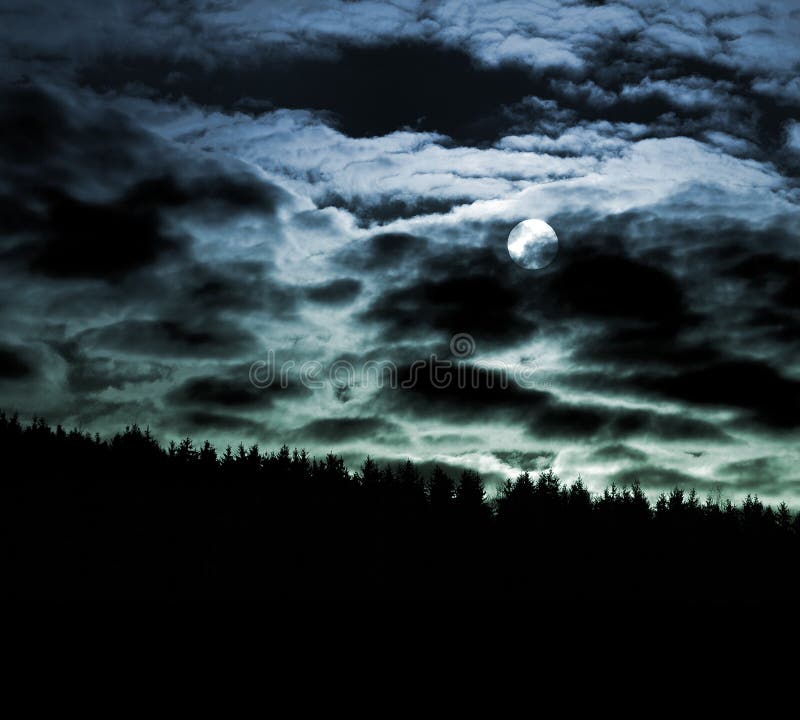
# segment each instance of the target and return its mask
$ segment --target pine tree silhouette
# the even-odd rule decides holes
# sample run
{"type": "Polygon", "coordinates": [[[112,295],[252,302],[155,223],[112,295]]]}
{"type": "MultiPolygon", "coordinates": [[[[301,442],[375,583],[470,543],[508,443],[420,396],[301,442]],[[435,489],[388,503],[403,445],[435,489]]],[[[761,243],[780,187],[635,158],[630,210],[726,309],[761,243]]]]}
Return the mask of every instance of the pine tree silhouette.
{"type": "Polygon", "coordinates": [[[141,608],[148,604],[262,609],[279,601],[287,613],[350,608],[426,607],[444,614],[465,603],[532,608],[593,606],[611,609],[631,603],[650,608],[744,606],[792,607],[800,597],[795,567],[800,554],[800,520],[784,502],[773,508],[750,494],[738,505],[716,493],[702,501],[694,489],[674,488],[651,504],[641,485],[610,486],[594,497],[580,478],[566,486],[551,469],[510,479],[490,499],[478,473],[465,469],[457,483],[438,465],[426,479],[411,461],[379,467],[369,456],[354,474],[336,453],[314,459],[301,449],[262,453],[257,445],[228,447],[220,454],[207,439],[198,448],[188,436],[163,448],[148,430],[133,424],[109,439],[57,426],[53,430],[38,416],[25,426],[16,417],[0,413],[0,444],[5,470],[0,489],[0,555],[8,599],[22,607],[57,602],[80,607],[99,597],[107,607],[141,608]]]}

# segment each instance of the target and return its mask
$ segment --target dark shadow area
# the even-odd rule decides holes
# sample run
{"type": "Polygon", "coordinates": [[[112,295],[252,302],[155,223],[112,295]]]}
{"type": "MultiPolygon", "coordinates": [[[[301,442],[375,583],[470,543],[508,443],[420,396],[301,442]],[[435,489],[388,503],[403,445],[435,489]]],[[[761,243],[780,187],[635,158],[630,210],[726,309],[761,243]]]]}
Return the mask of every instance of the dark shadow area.
{"type": "Polygon", "coordinates": [[[485,141],[494,139],[509,122],[502,108],[546,87],[520,66],[479,67],[465,51],[419,42],[408,42],[382,47],[343,46],[330,57],[301,57],[265,56],[259,60],[207,67],[195,62],[148,56],[108,58],[80,72],[80,80],[98,90],[124,87],[131,83],[143,85],[167,97],[186,97],[199,104],[244,112],[258,113],[277,108],[308,109],[327,113],[344,133],[352,137],[381,136],[401,129],[440,132],[463,141],[485,141]]]}
{"type": "Polygon", "coordinates": [[[579,610],[595,613],[623,608],[681,613],[731,608],[787,608],[798,601],[796,566],[800,548],[800,520],[784,505],[774,509],[749,496],[740,506],[676,488],[652,505],[635,480],[630,488],[612,485],[600,496],[592,496],[580,480],[567,486],[550,470],[509,480],[494,501],[488,502],[479,475],[466,470],[456,479],[437,466],[425,478],[412,462],[383,468],[368,458],[357,472],[349,472],[340,457],[311,458],[303,451],[262,453],[257,446],[218,451],[208,442],[197,448],[189,438],[163,449],[148,432],[133,426],[107,440],[35,421],[27,427],[0,413],[0,443],[5,469],[0,501],[4,600],[18,607],[122,614],[149,610],[281,612],[280,618],[357,613],[361,618],[392,611],[448,614],[459,609],[488,616],[514,608],[527,613],[579,610]]]}

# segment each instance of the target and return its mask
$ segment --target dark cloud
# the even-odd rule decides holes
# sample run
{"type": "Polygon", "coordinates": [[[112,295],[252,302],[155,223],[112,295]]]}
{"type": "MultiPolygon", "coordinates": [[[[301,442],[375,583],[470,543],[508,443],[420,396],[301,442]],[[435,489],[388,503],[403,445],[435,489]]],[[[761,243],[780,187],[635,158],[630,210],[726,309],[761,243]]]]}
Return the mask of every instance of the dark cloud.
{"type": "Polygon", "coordinates": [[[209,66],[187,60],[179,61],[154,57],[105,58],[81,72],[81,81],[97,89],[119,89],[134,83],[147,87],[164,97],[187,98],[199,104],[243,112],[261,112],[272,107],[311,109],[328,112],[333,123],[352,138],[384,135],[402,128],[439,132],[462,141],[491,139],[497,136],[502,107],[533,93],[536,84],[523,68],[510,66],[497,68],[481,67],[465,51],[422,43],[405,43],[396,45],[368,47],[341,46],[335,56],[322,58],[272,57],[229,65],[209,66]]]}
{"type": "Polygon", "coordinates": [[[11,166],[29,167],[35,164],[44,163],[51,154],[58,152],[60,143],[72,130],[64,111],[64,106],[49,95],[32,87],[15,87],[2,89],[2,110],[0,114],[0,158],[11,166]]]}
{"type": "Polygon", "coordinates": [[[625,444],[618,443],[599,447],[591,453],[590,459],[600,461],[628,461],[642,463],[647,461],[649,455],[643,451],[625,444]]]}
{"type": "Polygon", "coordinates": [[[372,236],[366,240],[353,243],[340,252],[337,257],[338,261],[343,265],[350,268],[368,271],[391,270],[428,255],[429,241],[425,238],[403,233],[381,233],[372,236]]]}
{"type": "Polygon", "coordinates": [[[683,296],[679,283],[669,274],[659,269],[623,256],[596,255],[591,257],[574,258],[564,264],[563,269],[555,275],[549,289],[567,313],[595,317],[625,318],[646,323],[653,322],[669,328],[686,319],[683,296]]]}
{"type": "MultiPolygon", "coordinates": [[[[800,309],[800,276],[797,276],[787,281],[782,290],[777,294],[776,299],[782,304],[796,311],[800,309]]],[[[791,316],[796,323],[799,317],[797,312],[793,312],[791,316]]]]}
{"type": "Polygon", "coordinates": [[[7,236],[2,247],[7,259],[23,259],[33,271],[55,278],[97,278],[111,281],[154,265],[165,257],[187,253],[187,240],[174,230],[170,220],[181,212],[205,223],[227,220],[234,214],[255,213],[265,216],[273,214],[278,196],[275,188],[246,170],[235,175],[208,161],[188,162],[164,142],[132,126],[130,120],[115,112],[78,110],[32,86],[4,91],[0,105],[0,160],[10,185],[0,189],[0,221],[7,236]],[[87,188],[103,188],[88,194],[87,188]]]}
{"type": "Polygon", "coordinates": [[[272,400],[271,396],[252,386],[244,375],[238,381],[218,378],[213,376],[193,378],[184,382],[169,393],[167,397],[169,401],[178,405],[190,405],[232,407],[255,407],[267,405],[272,400]]]}
{"type": "MultiPolygon", "coordinates": [[[[608,392],[658,401],[683,402],[697,407],[728,408],[742,411],[735,422],[742,425],[759,424],[775,429],[791,429],[799,426],[795,408],[800,406],[800,382],[784,375],[768,362],[732,357],[721,358],[719,351],[707,356],[698,349],[687,348],[683,353],[672,353],[639,360],[634,353],[624,356],[617,352],[612,357],[617,363],[624,359],[630,363],[628,373],[615,373],[610,371],[559,376],[566,385],[583,389],[608,392]],[[655,366],[648,371],[648,363],[655,366]]],[[[594,345],[581,348],[581,354],[594,360],[607,359],[613,354],[609,351],[593,352],[594,345]]],[[[646,353],[647,334],[643,334],[632,343],[638,353],[646,353]]]]}
{"type": "Polygon", "coordinates": [[[612,475],[609,479],[618,485],[629,486],[638,481],[643,489],[661,492],[668,492],[676,487],[688,490],[693,488],[701,491],[705,488],[710,492],[716,490],[719,485],[710,485],[696,476],[673,469],[650,465],[641,465],[637,467],[622,470],[612,475]]]}
{"type": "Polygon", "coordinates": [[[312,421],[290,433],[290,437],[292,442],[343,443],[362,440],[367,437],[372,441],[381,444],[398,444],[407,442],[408,438],[402,428],[397,424],[383,418],[374,417],[354,418],[322,418],[312,421]]]}
{"type": "MultiPolygon", "coordinates": [[[[448,248],[408,236],[377,235],[361,245],[365,267],[386,279],[385,266],[401,269],[405,260],[413,254],[415,266],[425,268],[419,276],[400,272],[360,316],[363,322],[381,327],[385,339],[416,337],[420,342],[437,336],[443,345],[454,333],[470,333],[481,350],[518,344],[552,332],[564,334],[574,358],[583,364],[626,367],[626,372],[571,372],[561,379],[574,386],[589,385],[604,392],[614,388],[623,391],[632,390],[624,375],[632,368],[646,366],[689,369],[724,360],[724,353],[709,339],[697,339],[704,315],[689,302],[686,282],[694,282],[681,270],[670,271],[671,258],[643,261],[631,255],[620,237],[593,233],[591,228],[568,236],[570,243],[559,260],[531,281],[530,274],[509,261],[504,244],[511,223],[485,246],[448,248]],[[568,328],[581,324],[580,340],[572,339],[568,328]]],[[[590,426],[598,423],[590,414],[574,417],[590,426]]],[[[638,387],[639,394],[652,393],[652,388],[638,387]]],[[[556,414],[552,422],[558,426],[562,417],[556,414]]],[[[355,257],[357,250],[348,248],[347,253],[355,257]]]]}
{"type": "Polygon", "coordinates": [[[267,428],[263,424],[245,417],[227,413],[200,411],[190,411],[178,414],[176,423],[181,430],[189,434],[207,431],[222,432],[234,432],[253,437],[261,437],[265,435],[267,428]]]}
{"type": "Polygon", "coordinates": [[[635,437],[656,439],[667,441],[687,439],[717,442],[727,442],[731,439],[724,431],[709,422],[674,413],[593,405],[581,405],[558,402],[550,402],[528,426],[536,437],[552,437],[565,439],[590,438],[596,441],[605,441],[635,437]]]}
{"type": "Polygon", "coordinates": [[[797,409],[800,405],[800,381],[785,377],[767,363],[749,360],[733,360],[658,379],[645,380],[642,384],[653,388],[672,398],[683,400],[692,404],[740,408],[752,413],[754,419],[773,427],[787,429],[800,427],[797,409]]]}
{"type": "MultiPolygon", "coordinates": [[[[786,284],[800,276],[800,261],[773,254],[763,253],[758,253],[742,259],[727,269],[727,273],[735,276],[755,285],[768,281],[776,280],[781,285],[786,284]]],[[[743,255],[747,249],[741,248],[743,255]]],[[[739,246],[731,249],[738,250],[739,246]]]]}
{"type": "Polygon", "coordinates": [[[28,194],[38,188],[60,188],[65,191],[75,187],[86,189],[100,187],[106,192],[118,189],[123,192],[132,180],[141,179],[155,172],[159,175],[178,159],[175,150],[155,136],[145,131],[124,114],[94,105],[88,106],[76,99],[71,101],[30,83],[8,87],[0,86],[0,157],[6,182],[12,182],[17,192],[28,194]]]}
{"type": "Polygon", "coordinates": [[[0,344],[0,379],[17,380],[27,378],[34,374],[35,368],[24,349],[3,344],[0,344]]]}
{"type": "Polygon", "coordinates": [[[709,340],[687,340],[680,337],[677,327],[670,323],[663,325],[655,323],[644,326],[627,326],[611,322],[603,322],[595,326],[600,332],[587,338],[573,349],[575,358],[586,362],[607,365],[606,370],[595,373],[577,373],[563,378],[569,385],[588,388],[631,388],[627,376],[610,372],[610,368],[625,368],[626,373],[635,368],[653,367],[678,369],[695,367],[719,361],[723,356],[723,350],[709,340]]]}
{"type": "Polygon", "coordinates": [[[792,257],[776,253],[766,253],[748,254],[745,248],[736,247],[739,257],[736,262],[725,270],[725,274],[740,279],[749,292],[761,294],[765,292],[769,293],[773,301],[773,306],[775,310],[787,309],[787,318],[798,320],[797,312],[800,308],[800,256],[792,257]]]}
{"type": "MultiPolygon", "coordinates": [[[[795,409],[800,401],[798,381],[785,376],[768,362],[730,357],[721,359],[719,351],[707,356],[698,349],[687,348],[684,352],[639,359],[634,353],[623,355],[616,351],[612,358],[618,363],[624,359],[630,363],[628,372],[622,373],[609,371],[558,375],[559,382],[581,389],[649,399],[655,401],[683,402],[699,407],[728,408],[742,411],[735,422],[740,425],[759,424],[775,429],[792,429],[798,426],[795,409]]],[[[612,357],[611,351],[594,352],[594,344],[580,349],[581,355],[596,360],[612,357]]],[[[634,348],[640,353],[646,353],[647,334],[633,340],[634,348]]]]}
{"type": "Polygon", "coordinates": [[[785,468],[780,458],[767,456],[722,464],[715,473],[722,478],[735,479],[737,483],[746,482],[767,483],[780,481],[784,476],[785,468]]]}
{"type": "Polygon", "coordinates": [[[293,317],[297,309],[301,293],[293,287],[278,280],[273,269],[268,263],[257,261],[220,261],[212,263],[196,262],[178,269],[164,282],[166,286],[165,300],[174,306],[174,313],[186,308],[191,308],[194,315],[203,314],[213,318],[227,312],[261,311],[275,317],[293,317]]]}
{"type": "Polygon", "coordinates": [[[267,387],[257,387],[250,382],[249,368],[245,366],[237,366],[232,368],[222,368],[218,374],[195,376],[184,381],[168,393],[165,399],[169,403],[179,406],[190,406],[208,408],[218,408],[261,409],[270,407],[277,398],[296,398],[309,392],[303,385],[296,383],[273,383],[267,387]]]}
{"type": "Polygon", "coordinates": [[[571,234],[566,221],[564,229],[569,241],[558,261],[531,281],[530,274],[509,261],[504,242],[513,222],[493,233],[486,245],[475,247],[433,245],[414,236],[376,235],[358,248],[348,247],[343,256],[354,266],[362,253],[360,267],[378,273],[385,268],[402,268],[405,261],[412,258],[425,272],[420,276],[397,275],[398,285],[389,285],[361,316],[364,321],[385,326],[387,336],[410,333],[471,333],[478,343],[513,343],[532,338],[540,326],[571,323],[580,317],[587,328],[594,328],[602,333],[588,338],[575,352],[587,357],[633,359],[647,353],[651,357],[660,350],[675,356],[678,352],[702,354],[704,348],[687,349],[675,342],[680,333],[696,328],[701,317],[694,309],[690,309],[680,275],[656,263],[632,257],[621,238],[608,234],[596,220],[596,226],[571,234]]]}
{"type": "Polygon", "coordinates": [[[634,437],[667,440],[701,440],[726,443],[731,440],[723,430],[708,422],[680,414],[599,404],[566,402],[553,393],[519,386],[504,371],[463,363],[462,370],[466,382],[459,382],[456,368],[441,371],[439,378],[432,374],[430,365],[423,369],[408,367],[399,372],[396,387],[384,387],[378,395],[388,408],[420,418],[436,418],[459,422],[492,422],[521,425],[535,438],[548,438],[564,440],[591,440],[605,442],[634,437]]]}
{"type": "Polygon", "coordinates": [[[361,291],[362,287],[362,283],[358,280],[351,278],[342,278],[304,288],[305,296],[313,302],[336,305],[349,303],[355,299],[361,291]]]}
{"type": "Polygon", "coordinates": [[[124,320],[83,331],[76,338],[91,348],[121,351],[136,355],[170,358],[209,358],[242,357],[256,352],[258,345],[253,333],[231,322],[220,320],[214,325],[182,318],[170,319],[165,318],[156,320],[124,320]]]}
{"type": "Polygon", "coordinates": [[[93,356],[85,354],[76,342],[60,343],[55,348],[68,364],[66,380],[69,388],[74,393],[96,393],[110,388],[119,389],[131,385],[169,380],[173,373],[173,368],[164,363],[140,361],[132,362],[121,358],[105,355],[93,356]]]}
{"type": "Polygon", "coordinates": [[[492,455],[502,462],[512,467],[525,471],[531,472],[543,470],[552,466],[557,454],[551,451],[542,451],[538,452],[530,451],[506,450],[493,450],[492,455]]]}
{"type": "MultiPolygon", "coordinates": [[[[800,264],[789,252],[797,245],[788,229],[780,224],[756,232],[740,223],[709,221],[689,229],[677,223],[667,230],[659,219],[632,215],[614,220],[613,232],[620,232],[617,257],[589,254],[585,260],[572,258],[566,267],[555,272],[548,291],[561,307],[583,317],[584,336],[572,346],[573,359],[599,369],[568,372],[557,377],[565,385],[595,392],[687,403],[699,407],[740,409],[738,422],[759,424],[783,430],[798,426],[792,407],[798,406],[798,383],[780,367],[783,350],[795,342],[791,330],[797,327],[797,319],[780,301],[796,280],[800,264]],[[768,357],[756,360],[733,348],[727,338],[733,335],[749,340],[768,357]],[[665,235],[685,239],[688,249],[682,258],[673,249],[656,246],[665,235]],[[631,258],[627,247],[636,242],[649,245],[646,262],[631,258]]],[[[580,247],[589,231],[582,229],[576,244],[580,247]]]]}
{"type": "Polygon", "coordinates": [[[422,239],[404,235],[379,235],[371,238],[365,248],[366,266],[378,270],[385,267],[401,270],[397,275],[398,285],[387,284],[385,289],[360,316],[363,322],[382,326],[385,338],[416,337],[420,342],[433,334],[446,341],[455,333],[470,333],[478,343],[492,346],[529,339],[536,333],[535,306],[543,291],[532,286],[522,270],[499,253],[499,247],[463,247],[432,246],[422,239]],[[413,260],[415,268],[425,268],[419,276],[402,271],[403,262],[413,260]]]}
{"type": "Polygon", "coordinates": [[[199,176],[177,177],[167,175],[148,179],[138,184],[126,193],[125,198],[131,203],[137,206],[164,208],[175,208],[190,207],[194,216],[208,222],[235,211],[249,211],[263,215],[272,215],[276,206],[277,194],[273,186],[256,178],[250,171],[242,171],[239,175],[223,174],[221,169],[202,165],[198,169],[205,173],[199,176]]]}
{"type": "Polygon", "coordinates": [[[800,312],[787,312],[781,311],[780,307],[762,307],[753,309],[746,315],[751,326],[757,329],[759,333],[768,344],[780,348],[784,348],[794,356],[800,346],[800,312]]]}
{"type": "Polygon", "coordinates": [[[723,484],[734,487],[739,491],[774,496],[795,496],[800,486],[796,468],[784,458],[776,456],[762,456],[723,464],[717,469],[715,474],[723,484]]]}
{"type": "Polygon", "coordinates": [[[333,207],[346,210],[355,217],[360,227],[368,227],[374,224],[382,225],[396,220],[429,214],[445,214],[457,206],[469,204],[474,198],[465,196],[454,198],[444,198],[433,196],[400,198],[387,195],[382,195],[377,197],[364,195],[351,198],[347,198],[334,193],[323,196],[316,201],[320,208],[333,207]]]}
{"type": "Polygon", "coordinates": [[[584,66],[554,63],[543,67],[511,59],[491,67],[462,50],[435,41],[326,46],[323,53],[310,46],[306,57],[254,51],[247,60],[201,62],[184,58],[177,61],[167,49],[160,56],[131,54],[106,57],[83,68],[80,81],[100,90],[113,89],[154,93],[163,98],[187,98],[196,103],[233,112],[260,113],[275,108],[311,109],[324,113],[329,122],[351,137],[372,137],[403,129],[441,133],[463,144],[487,143],[509,134],[553,130],[554,108],[561,123],[572,126],[589,120],[640,124],[646,136],[678,135],[701,138],[709,131],[723,131],[750,141],[763,152],[777,153],[785,124],[800,115],[800,103],[753,90],[756,75],[715,60],[672,53],[657,45],[636,43],[637,37],[612,33],[583,47],[584,66]],[[550,112],[543,112],[542,102],[551,104],[550,112]]]}
{"type": "Polygon", "coordinates": [[[180,250],[181,241],[163,232],[157,214],[151,210],[127,203],[124,198],[118,203],[85,203],[65,195],[51,193],[48,213],[41,226],[42,234],[41,242],[32,245],[30,266],[33,270],[54,277],[94,277],[112,280],[120,276],[153,264],[165,254],[180,250]]]}
{"type": "Polygon", "coordinates": [[[83,319],[70,339],[74,349],[57,348],[68,362],[67,385],[74,392],[90,393],[168,377],[164,363],[201,358],[242,358],[256,351],[256,340],[245,314],[260,311],[271,317],[293,317],[301,294],[274,278],[268,260],[198,259],[195,241],[180,225],[182,219],[221,232],[226,224],[248,217],[272,218],[281,194],[274,185],[260,179],[248,167],[208,156],[185,154],[180,148],[137,127],[130,118],[95,104],[80,105],[29,85],[4,90],[0,121],[0,159],[5,177],[0,189],[1,252],[8,268],[19,274],[18,301],[44,304],[47,316],[83,319]],[[156,358],[159,362],[129,361],[128,356],[156,358]]]}
{"type": "Polygon", "coordinates": [[[523,298],[518,291],[491,275],[477,274],[440,280],[421,279],[403,288],[386,292],[360,316],[364,321],[384,325],[386,337],[396,337],[412,331],[428,330],[445,337],[464,332],[472,334],[484,341],[511,341],[531,337],[536,330],[536,324],[518,310],[524,306],[523,298]]]}

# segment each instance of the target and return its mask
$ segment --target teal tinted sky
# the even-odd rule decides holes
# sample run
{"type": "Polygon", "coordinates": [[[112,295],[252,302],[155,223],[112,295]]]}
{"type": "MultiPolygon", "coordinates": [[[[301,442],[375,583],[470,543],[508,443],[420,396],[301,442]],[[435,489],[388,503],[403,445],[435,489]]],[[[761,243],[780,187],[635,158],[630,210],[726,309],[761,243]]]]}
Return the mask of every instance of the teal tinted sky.
{"type": "Polygon", "coordinates": [[[95,431],[147,423],[166,439],[189,433],[199,439],[304,445],[310,449],[474,467],[491,481],[552,464],[569,481],[580,472],[594,489],[638,479],[653,493],[680,483],[735,496],[754,491],[769,499],[800,499],[799,335],[800,5],[796,2],[453,2],[65,3],[5,3],[0,11],[0,254],[0,406],[95,431]],[[388,387],[362,371],[367,362],[392,364],[406,380],[414,363],[434,356],[484,368],[467,387],[440,387],[427,376],[408,387],[388,387]],[[506,247],[509,230],[526,217],[546,220],[558,234],[561,249],[553,265],[532,273],[511,262],[506,247]],[[286,365],[288,386],[256,387],[249,378],[254,361],[286,365]],[[526,383],[501,387],[497,373],[523,369],[526,383]],[[472,352],[454,355],[451,339],[468,334],[472,352]],[[302,372],[316,363],[323,381],[303,382],[302,372]],[[331,367],[352,367],[356,375],[330,375],[331,367]]]}

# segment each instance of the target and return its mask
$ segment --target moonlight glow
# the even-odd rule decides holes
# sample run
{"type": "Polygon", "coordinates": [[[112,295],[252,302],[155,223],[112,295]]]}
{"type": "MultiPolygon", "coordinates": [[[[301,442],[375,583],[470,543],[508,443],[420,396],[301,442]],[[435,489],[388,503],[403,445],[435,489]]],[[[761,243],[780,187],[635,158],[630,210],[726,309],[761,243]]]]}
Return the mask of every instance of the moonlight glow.
{"type": "Polygon", "coordinates": [[[549,265],[555,258],[558,252],[558,238],[554,230],[544,221],[537,219],[529,219],[518,224],[511,232],[508,239],[508,250],[511,257],[516,263],[528,269],[541,269],[549,265]]]}

